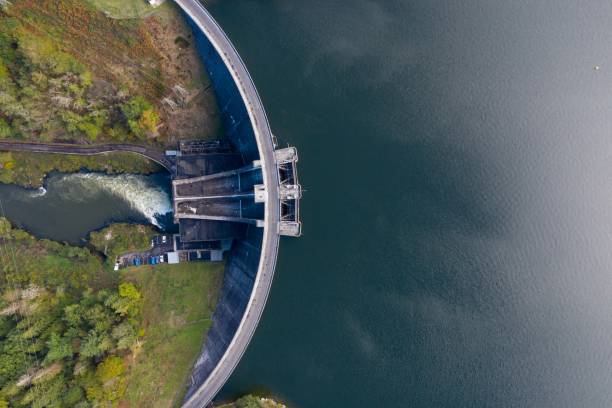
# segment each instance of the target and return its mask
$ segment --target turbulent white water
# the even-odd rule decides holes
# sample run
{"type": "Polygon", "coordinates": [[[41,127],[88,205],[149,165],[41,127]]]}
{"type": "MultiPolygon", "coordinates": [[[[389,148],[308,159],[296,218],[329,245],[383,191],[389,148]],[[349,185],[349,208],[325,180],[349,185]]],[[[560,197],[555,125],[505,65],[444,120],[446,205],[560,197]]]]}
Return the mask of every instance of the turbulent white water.
{"type": "Polygon", "coordinates": [[[31,197],[35,198],[38,197],[42,197],[46,195],[47,191],[44,187],[41,187],[34,191],[33,191],[30,193],[31,197]]]}
{"type": "Polygon", "coordinates": [[[150,178],[146,176],[129,174],[115,175],[109,175],[97,173],[77,173],[64,175],[52,181],[54,185],[47,186],[54,189],[61,189],[63,196],[75,202],[91,201],[97,194],[109,193],[127,202],[133,209],[142,214],[154,225],[161,227],[156,217],[172,212],[171,198],[166,190],[152,182],[150,178]]]}

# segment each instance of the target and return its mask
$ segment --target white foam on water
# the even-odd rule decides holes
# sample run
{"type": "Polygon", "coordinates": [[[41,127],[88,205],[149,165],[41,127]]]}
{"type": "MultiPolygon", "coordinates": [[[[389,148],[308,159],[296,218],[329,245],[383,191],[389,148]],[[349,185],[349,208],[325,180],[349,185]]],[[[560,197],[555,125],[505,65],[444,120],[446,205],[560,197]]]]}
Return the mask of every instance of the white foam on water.
{"type": "Polygon", "coordinates": [[[147,176],[130,174],[110,175],[95,173],[76,173],[63,175],[57,182],[73,185],[73,188],[64,189],[64,197],[77,201],[87,200],[94,196],[105,192],[110,193],[128,202],[133,209],[142,214],[153,224],[161,228],[156,216],[162,216],[172,211],[172,205],[170,195],[160,186],[154,184],[147,176]]]}
{"type": "Polygon", "coordinates": [[[36,190],[31,192],[30,194],[32,198],[42,197],[46,195],[47,194],[47,190],[43,187],[40,187],[36,190]]]}

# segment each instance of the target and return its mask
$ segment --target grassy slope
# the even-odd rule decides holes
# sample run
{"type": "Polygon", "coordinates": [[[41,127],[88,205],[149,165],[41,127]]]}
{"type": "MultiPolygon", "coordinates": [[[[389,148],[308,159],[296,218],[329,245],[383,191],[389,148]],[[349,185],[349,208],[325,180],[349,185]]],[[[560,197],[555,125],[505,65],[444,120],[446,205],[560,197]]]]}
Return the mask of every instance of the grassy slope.
{"type": "Polygon", "coordinates": [[[145,341],[129,374],[130,381],[123,406],[154,407],[169,407],[179,403],[191,368],[196,358],[196,351],[200,349],[206,332],[209,328],[211,323],[210,319],[214,310],[222,280],[224,265],[219,263],[192,263],[186,264],[131,268],[123,272],[124,279],[135,283],[143,294],[145,300],[144,311],[145,341]]]}
{"type": "Polygon", "coordinates": [[[142,17],[154,9],[150,6],[149,6],[146,0],[87,0],[92,4],[98,8],[106,12],[113,18],[121,19],[136,18],[142,17]]]}
{"type": "Polygon", "coordinates": [[[14,238],[8,242],[0,238],[0,284],[4,285],[9,280],[12,285],[26,286],[32,284],[51,288],[70,286],[78,288],[89,286],[99,289],[104,288],[116,283],[116,277],[103,267],[101,260],[86,249],[71,246],[44,239],[38,239],[21,230],[13,229],[11,233],[14,238]]]}
{"type": "Polygon", "coordinates": [[[145,251],[150,249],[151,236],[155,235],[155,231],[152,226],[125,224],[114,224],[99,231],[95,231],[90,234],[89,242],[101,253],[103,253],[112,263],[118,255],[135,251],[145,251]]]}
{"type": "Polygon", "coordinates": [[[129,153],[116,153],[91,156],[62,155],[54,154],[37,154],[0,152],[0,182],[16,184],[28,187],[40,187],[43,182],[45,175],[52,171],[68,172],[75,172],[85,169],[92,171],[104,172],[108,174],[128,173],[149,174],[162,171],[161,166],[140,156],[129,153]]]}

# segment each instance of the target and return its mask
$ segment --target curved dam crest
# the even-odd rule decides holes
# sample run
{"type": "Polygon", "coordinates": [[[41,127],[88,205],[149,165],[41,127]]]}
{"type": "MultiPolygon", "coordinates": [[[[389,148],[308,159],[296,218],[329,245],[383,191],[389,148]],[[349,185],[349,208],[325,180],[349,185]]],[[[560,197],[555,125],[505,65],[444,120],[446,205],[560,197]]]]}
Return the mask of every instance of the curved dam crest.
{"type": "MultiPolygon", "coordinates": [[[[254,170],[261,184],[254,185],[253,199],[256,205],[264,204],[261,218],[247,225],[242,239],[235,240],[228,259],[219,301],[201,353],[194,366],[183,407],[204,407],[210,403],[228,379],[243,355],[257,327],[270,291],[275,269],[280,235],[301,236],[301,223],[299,219],[299,202],[301,191],[297,175],[297,150],[293,148],[277,149],[263,106],[249,73],[237,52],[223,31],[201,4],[195,0],[174,0],[184,12],[187,21],[192,28],[198,52],[202,58],[221,111],[221,118],[229,141],[244,161],[242,169],[234,168],[214,176],[231,184],[235,178],[240,192],[240,172],[254,170]]],[[[176,202],[184,181],[178,180],[173,182],[175,205],[175,219],[180,216],[176,202]]],[[[215,184],[206,173],[202,173],[194,182],[215,184]]]]}

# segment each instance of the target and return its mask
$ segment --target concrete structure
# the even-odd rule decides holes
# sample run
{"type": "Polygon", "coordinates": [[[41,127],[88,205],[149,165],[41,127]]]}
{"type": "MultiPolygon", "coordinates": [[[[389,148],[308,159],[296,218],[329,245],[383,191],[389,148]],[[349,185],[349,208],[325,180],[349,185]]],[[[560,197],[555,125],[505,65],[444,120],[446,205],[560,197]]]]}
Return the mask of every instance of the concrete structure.
{"type": "MultiPolygon", "coordinates": [[[[264,308],[271,286],[275,268],[280,234],[298,236],[302,233],[299,217],[299,198],[301,194],[295,165],[298,158],[296,149],[276,151],[275,139],[272,134],[261,102],[252,80],[238,54],[222,30],[197,0],[174,0],[183,10],[193,30],[197,49],[203,59],[221,110],[222,120],[233,150],[239,154],[241,163],[221,166],[217,171],[206,171],[199,175],[192,172],[188,160],[185,164],[177,163],[177,178],[172,188],[176,193],[177,218],[182,228],[186,224],[218,227],[222,224],[242,229],[242,237],[235,241],[228,258],[222,291],[212,324],[200,356],[195,364],[183,407],[206,407],[226,381],[238,363],[254,333],[264,308]],[[215,199],[231,204],[229,212],[227,206],[215,206],[215,199]]],[[[228,156],[222,160],[212,159],[200,163],[212,169],[218,162],[235,160],[228,156]]],[[[189,228],[198,239],[209,228],[203,228],[199,231],[189,228]]]]}
{"type": "Polygon", "coordinates": [[[178,252],[170,252],[167,254],[168,258],[168,263],[171,264],[178,264],[179,262],[179,256],[178,252]]]}
{"type": "Polygon", "coordinates": [[[265,112],[252,80],[238,54],[219,26],[197,0],[174,0],[183,10],[188,22],[192,27],[198,51],[203,59],[221,110],[221,116],[229,145],[219,142],[204,142],[200,145],[181,145],[179,151],[167,156],[162,152],[141,146],[123,145],[80,146],[76,145],[0,142],[0,150],[90,155],[116,151],[128,151],[148,157],[168,169],[175,177],[173,188],[178,192],[175,204],[182,240],[185,244],[210,240],[233,239],[218,305],[213,315],[213,320],[200,356],[195,363],[183,407],[205,407],[210,403],[234,370],[250,341],[259,322],[271,287],[281,235],[300,236],[299,201],[301,194],[296,165],[299,156],[294,148],[276,150],[276,139],[271,133],[265,112]],[[222,200],[222,206],[213,200],[222,200]]]}

